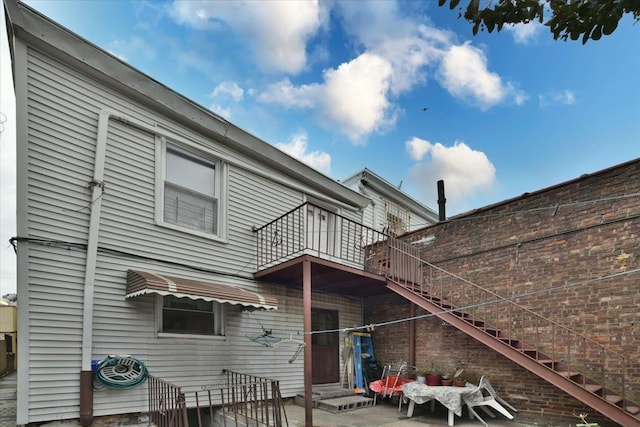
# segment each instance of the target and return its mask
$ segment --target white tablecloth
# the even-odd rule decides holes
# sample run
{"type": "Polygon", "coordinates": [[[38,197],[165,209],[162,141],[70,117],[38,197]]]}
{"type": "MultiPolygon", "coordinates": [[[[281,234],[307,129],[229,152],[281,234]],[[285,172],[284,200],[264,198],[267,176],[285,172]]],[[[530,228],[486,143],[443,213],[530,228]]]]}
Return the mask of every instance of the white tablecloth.
{"type": "Polygon", "coordinates": [[[464,387],[442,386],[430,386],[416,382],[412,382],[402,386],[402,390],[404,397],[413,401],[417,404],[422,404],[434,399],[440,402],[449,410],[453,412],[458,416],[462,416],[462,409],[463,403],[462,396],[471,392],[477,387],[469,383],[464,387]]]}

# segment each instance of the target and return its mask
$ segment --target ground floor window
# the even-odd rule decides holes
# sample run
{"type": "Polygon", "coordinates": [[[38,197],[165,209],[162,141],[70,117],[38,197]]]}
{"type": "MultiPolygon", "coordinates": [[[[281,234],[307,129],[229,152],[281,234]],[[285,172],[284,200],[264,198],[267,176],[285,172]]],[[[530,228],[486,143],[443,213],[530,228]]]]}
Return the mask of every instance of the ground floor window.
{"type": "Polygon", "coordinates": [[[224,306],[214,301],[206,301],[201,299],[181,298],[172,295],[162,296],[161,325],[160,332],[166,333],[177,334],[214,335],[224,335],[224,306]]]}

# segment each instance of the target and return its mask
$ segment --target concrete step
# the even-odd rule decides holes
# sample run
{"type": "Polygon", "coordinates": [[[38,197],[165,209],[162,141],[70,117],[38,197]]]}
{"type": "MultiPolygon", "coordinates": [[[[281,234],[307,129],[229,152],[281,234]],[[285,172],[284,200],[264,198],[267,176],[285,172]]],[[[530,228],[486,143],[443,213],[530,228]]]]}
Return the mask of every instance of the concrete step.
{"type": "Polygon", "coordinates": [[[343,397],[333,399],[321,400],[318,405],[318,408],[331,412],[336,413],[354,410],[373,406],[373,399],[357,395],[353,396],[343,397]]]}
{"type": "Polygon", "coordinates": [[[343,397],[353,396],[355,392],[351,389],[341,387],[339,384],[325,384],[321,385],[313,385],[312,390],[313,395],[319,396],[321,400],[338,398],[343,397]]]}

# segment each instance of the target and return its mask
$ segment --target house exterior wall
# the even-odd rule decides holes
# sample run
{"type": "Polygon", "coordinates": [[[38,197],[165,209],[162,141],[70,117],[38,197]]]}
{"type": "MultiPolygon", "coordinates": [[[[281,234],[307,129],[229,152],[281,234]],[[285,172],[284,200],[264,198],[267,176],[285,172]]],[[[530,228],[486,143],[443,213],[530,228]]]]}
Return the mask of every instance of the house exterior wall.
{"type": "MultiPolygon", "coordinates": [[[[158,136],[119,120],[111,120],[108,126],[94,286],[92,341],[91,356],[96,360],[111,354],[129,354],[144,362],[152,374],[187,388],[222,382],[222,368],[279,379],[284,397],[293,397],[303,389],[302,357],[288,364],[296,346],[261,347],[247,338],[261,333],[260,323],[281,337],[303,330],[302,292],[254,281],[255,261],[255,237],[251,227],[263,225],[305,201],[307,194],[322,195],[322,188],[311,187],[229,148],[224,142],[206,136],[158,112],[53,57],[18,41],[16,58],[25,60],[17,92],[18,110],[25,112],[24,129],[19,132],[20,155],[25,167],[19,169],[19,181],[28,183],[17,199],[25,214],[17,219],[20,236],[27,239],[19,242],[19,291],[21,318],[19,336],[26,341],[20,351],[18,424],[79,417],[79,377],[83,339],[83,311],[90,215],[95,204],[89,187],[93,177],[99,114],[104,108],[175,134],[198,148],[223,158],[228,166],[227,232],[224,239],[211,239],[157,225],[154,217],[158,136]],[[140,269],[273,293],[279,300],[278,312],[243,312],[234,306],[226,307],[226,337],[158,337],[156,319],[156,297],[150,295],[124,300],[127,269],[140,269]]],[[[103,389],[94,390],[94,416],[147,411],[146,386],[123,390],[103,389]]],[[[346,297],[313,294],[313,306],[339,310],[340,328],[362,323],[361,302],[346,297]]],[[[341,214],[361,222],[362,213],[356,208],[339,210],[341,214]]],[[[331,204],[331,196],[324,195],[324,200],[331,204]]]]}
{"type": "MultiPolygon", "coordinates": [[[[385,205],[388,201],[406,212],[407,224],[405,224],[407,231],[413,231],[419,229],[436,222],[437,217],[433,212],[428,212],[426,207],[421,211],[416,208],[419,204],[413,199],[414,208],[409,208],[403,200],[412,200],[409,196],[405,194],[403,199],[393,196],[394,191],[396,194],[400,191],[395,188],[386,192],[380,190],[376,187],[362,183],[361,177],[358,173],[347,179],[342,182],[348,187],[363,194],[371,199],[372,203],[365,207],[364,212],[364,224],[377,230],[384,230],[389,231],[389,222],[386,214],[385,205]]],[[[378,184],[382,186],[385,184],[378,184]]]]}
{"type": "MultiPolygon", "coordinates": [[[[430,243],[420,245],[422,257],[435,265],[505,297],[530,294],[515,301],[527,308],[576,331],[627,357],[632,368],[625,379],[637,391],[640,387],[638,349],[640,345],[640,281],[637,272],[625,275],[617,258],[622,254],[630,254],[625,268],[630,272],[640,267],[640,160],[635,160],[597,173],[460,216],[405,236],[407,241],[416,242],[427,237],[430,243]],[[607,280],[590,280],[603,276],[615,276],[607,280]]],[[[457,361],[465,361],[468,372],[488,375],[499,393],[519,409],[517,420],[541,422],[576,421],[573,413],[590,413],[589,420],[598,420],[598,414],[552,386],[435,318],[416,320],[416,364],[428,368],[432,362],[452,372],[457,361]]],[[[408,353],[397,350],[408,348],[409,322],[395,326],[380,328],[374,332],[374,346],[377,354],[389,363],[409,359],[408,353]]],[[[365,323],[374,323],[380,319],[408,317],[409,305],[397,298],[368,300],[365,305],[365,323]]],[[[601,425],[612,425],[601,418],[601,425]]],[[[637,402],[640,396],[629,396],[637,402]]],[[[417,317],[425,313],[417,309],[417,317]]]]}

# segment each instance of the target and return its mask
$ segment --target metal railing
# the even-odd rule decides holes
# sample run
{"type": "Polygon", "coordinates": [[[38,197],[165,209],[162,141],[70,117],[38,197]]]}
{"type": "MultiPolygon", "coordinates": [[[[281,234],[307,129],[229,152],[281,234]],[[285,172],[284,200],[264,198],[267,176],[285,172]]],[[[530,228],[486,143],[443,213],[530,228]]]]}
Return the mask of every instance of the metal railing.
{"type": "Polygon", "coordinates": [[[513,301],[516,298],[506,298],[421,259],[412,245],[395,240],[388,245],[389,259],[396,259],[395,270],[390,269],[387,277],[409,290],[422,296],[447,311],[464,318],[475,326],[551,369],[603,398],[615,401],[617,394],[621,400],[618,404],[623,409],[640,399],[640,388],[637,382],[630,381],[640,370],[640,362],[608,348],[604,345],[554,321],[532,311],[513,301]],[[420,275],[424,279],[416,280],[420,275]]]}
{"type": "Polygon", "coordinates": [[[197,390],[184,392],[181,387],[149,375],[149,418],[151,423],[159,427],[186,427],[197,424],[198,427],[207,427],[211,425],[233,426],[244,425],[259,425],[265,427],[278,427],[289,426],[279,386],[279,381],[225,370],[226,380],[224,384],[208,386],[204,386],[197,390]],[[190,425],[189,414],[194,417],[190,425]]]}
{"type": "Polygon", "coordinates": [[[149,374],[147,382],[148,382],[149,409],[149,423],[159,427],[188,427],[187,410],[185,396],[180,387],[149,374]]]}
{"type": "Polygon", "coordinates": [[[329,210],[311,203],[304,203],[256,230],[257,269],[261,270],[297,257],[304,254],[309,254],[322,258],[346,264],[353,267],[364,269],[370,254],[371,246],[387,240],[388,235],[329,210]]]}

